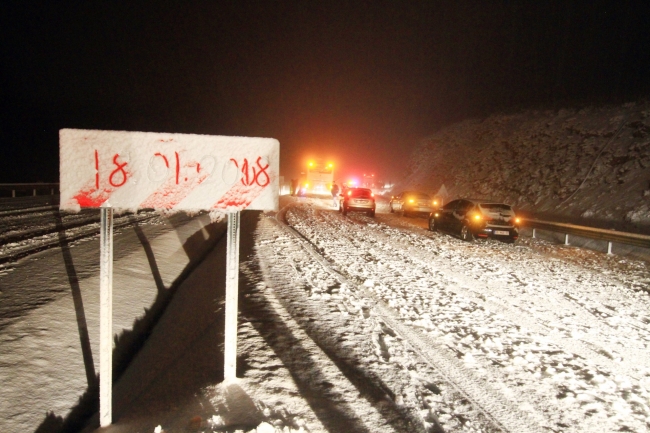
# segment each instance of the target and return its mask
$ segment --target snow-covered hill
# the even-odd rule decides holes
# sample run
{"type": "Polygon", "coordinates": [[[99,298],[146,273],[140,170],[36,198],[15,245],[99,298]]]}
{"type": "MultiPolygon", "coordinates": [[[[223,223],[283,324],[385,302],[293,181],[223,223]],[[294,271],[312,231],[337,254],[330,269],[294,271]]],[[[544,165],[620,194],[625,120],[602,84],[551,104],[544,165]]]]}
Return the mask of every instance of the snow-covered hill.
{"type": "Polygon", "coordinates": [[[411,157],[410,172],[394,189],[417,188],[434,194],[441,193],[447,200],[457,197],[491,198],[508,202],[522,210],[572,220],[589,220],[590,224],[645,232],[650,231],[650,102],[644,101],[617,106],[570,109],[555,111],[524,111],[512,114],[500,114],[481,119],[467,120],[444,128],[422,141],[411,157]]]}

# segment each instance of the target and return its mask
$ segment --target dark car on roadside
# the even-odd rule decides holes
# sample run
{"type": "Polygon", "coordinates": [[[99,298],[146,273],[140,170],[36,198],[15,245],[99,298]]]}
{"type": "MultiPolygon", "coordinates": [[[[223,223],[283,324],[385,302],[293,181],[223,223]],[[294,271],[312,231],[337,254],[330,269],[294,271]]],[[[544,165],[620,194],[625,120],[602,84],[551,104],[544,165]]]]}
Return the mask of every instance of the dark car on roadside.
{"type": "Polygon", "coordinates": [[[376,206],[374,194],[369,188],[348,188],[343,191],[339,209],[342,214],[345,215],[349,212],[364,212],[368,214],[368,216],[374,217],[375,215],[376,206]]]}
{"type": "Polygon", "coordinates": [[[437,204],[428,194],[416,191],[404,191],[397,195],[392,197],[389,203],[390,213],[397,212],[405,216],[412,215],[418,215],[427,216],[432,212],[437,204]]]}
{"type": "Polygon", "coordinates": [[[513,243],[519,238],[519,219],[510,205],[491,200],[463,199],[457,199],[448,203],[438,210],[431,213],[429,217],[429,228],[432,232],[439,230],[459,235],[462,240],[470,241],[479,238],[491,238],[513,243]]]}

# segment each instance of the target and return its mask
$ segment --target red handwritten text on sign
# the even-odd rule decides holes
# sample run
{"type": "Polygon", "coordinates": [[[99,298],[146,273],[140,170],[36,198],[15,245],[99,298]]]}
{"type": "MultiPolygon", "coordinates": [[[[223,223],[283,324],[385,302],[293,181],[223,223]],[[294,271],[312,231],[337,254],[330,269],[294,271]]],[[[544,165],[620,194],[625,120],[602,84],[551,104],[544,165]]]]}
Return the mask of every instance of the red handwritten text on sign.
{"type": "Polygon", "coordinates": [[[222,208],[233,210],[247,208],[264,210],[277,208],[279,157],[279,143],[272,139],[242,137],[200,136],[183,134],[133,133],[120,131],[61,130],[61,161],[62,209],[78,209],[82,207],[97,207],[107,201],[113,206],[131,208],[151,208],[187,210],[222,208]]]}

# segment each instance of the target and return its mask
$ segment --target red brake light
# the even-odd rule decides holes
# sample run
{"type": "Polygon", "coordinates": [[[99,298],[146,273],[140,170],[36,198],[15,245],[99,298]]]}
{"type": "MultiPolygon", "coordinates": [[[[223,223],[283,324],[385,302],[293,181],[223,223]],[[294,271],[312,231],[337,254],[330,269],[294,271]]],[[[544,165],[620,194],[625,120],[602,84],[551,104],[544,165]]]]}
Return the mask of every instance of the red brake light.
{"type": "Polygon", "coordinates": [[[351,196],[352,191],[348,191],[348,194],[346,195],[351,196]]]}
{"type": "Polygon", "coordinates": [[[374,197],[374,193],[371,193],[371,197],[374,197]]]}

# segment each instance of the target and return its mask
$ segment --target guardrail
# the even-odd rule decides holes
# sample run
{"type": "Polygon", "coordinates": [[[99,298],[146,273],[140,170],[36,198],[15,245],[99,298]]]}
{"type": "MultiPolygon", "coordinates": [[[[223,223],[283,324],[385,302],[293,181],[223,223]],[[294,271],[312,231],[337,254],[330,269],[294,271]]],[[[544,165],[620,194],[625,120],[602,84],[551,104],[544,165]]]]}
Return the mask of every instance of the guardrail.
{"type": "Polygon", "coordinates": [[[522,218],[522,225],[533,229],[532,238],[536,238],[536,229],[551,231],[565,234],[565,245],[569,245],[569,235],[573,235],[581,237],[599,240],[603,240],[608,242],[608,254],[612,254],[612,246],[613,242],[646,248],[650,248],[650,236],[613,230],[603,229],[564,223],[560,223],[522,218]]]}
{"type": "Polygon", "coordinates": [[[0,190],[12,192],[12,197],[16,197],[16,191],[32,191],[34,197],[37,195],[37,191],[41,190],[50,189],[50,195],[54,195],[55,191],[58,191],[59,187],[59,183],[9,183],[7,184],[0,184],[0,190]]]}

